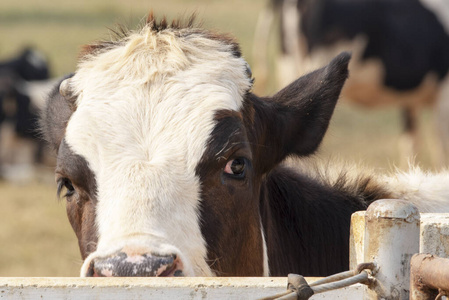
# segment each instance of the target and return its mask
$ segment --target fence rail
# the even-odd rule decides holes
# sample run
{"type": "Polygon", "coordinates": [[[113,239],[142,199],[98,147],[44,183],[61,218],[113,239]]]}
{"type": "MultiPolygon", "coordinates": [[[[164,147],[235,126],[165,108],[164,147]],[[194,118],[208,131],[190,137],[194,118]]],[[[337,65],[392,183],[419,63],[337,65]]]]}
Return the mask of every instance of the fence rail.
{"type": "MultiPolygon", "coordinates": [[[[0,299],[16,300],[41,299],[64,299],[68,300],[99,299],[121,300],[126,299],[257,299],[286,291],[287,277],[264,277],[256,278],[252,277],[238,278],[234,277],[210,278],[125,278],[30,278],[5,278],[0,278],[0,299]]],[[[337,291],[327,292],[313,296],[312,300],[331,299],[362,299],[364,286],[358,284],[337,291]]],[[[311,283],[319,279],[310,277],[306,280],[311,283]]]]}

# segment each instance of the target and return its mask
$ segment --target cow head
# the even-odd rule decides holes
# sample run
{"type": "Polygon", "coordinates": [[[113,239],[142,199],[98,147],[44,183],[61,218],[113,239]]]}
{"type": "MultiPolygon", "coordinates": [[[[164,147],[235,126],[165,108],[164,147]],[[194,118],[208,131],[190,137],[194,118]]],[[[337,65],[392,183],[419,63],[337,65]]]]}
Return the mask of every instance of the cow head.
{"type": "Polygon", "coordinates": [[[68,217],[77,237],[84,262],[81,276],[214,276],[259,276],[268,274],[267,254],[259,210],[259,189],[264,176],[288,155],[308,155],[318,147],[326,130],[341,89],[347,76],[348,53],[338,56],[328,66],[302,77],[272,97],[260,98],[250,92],[252,81],[248,67],[237,46],[231,39],[189,26],[158,24],[152,18],[140,31],[130,33],[116,41],[92,46],[81,60],[75,74],[61,83],[51,95],[42,119],[42,127],[47,139],[57,152],[56,178],[59,190],[65,190],[68,217]]]}

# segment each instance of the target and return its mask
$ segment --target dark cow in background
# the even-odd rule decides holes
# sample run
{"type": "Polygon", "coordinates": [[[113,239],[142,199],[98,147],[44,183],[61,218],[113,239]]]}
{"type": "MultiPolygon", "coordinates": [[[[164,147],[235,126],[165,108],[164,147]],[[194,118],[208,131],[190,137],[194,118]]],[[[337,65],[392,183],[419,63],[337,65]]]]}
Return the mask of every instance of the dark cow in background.
{"type": "Polygon", "coordinates": [[[38,128],[38,120],[39,110],[43,105],[45,97],[48,93],[55,81],[49,80],[49,65],[47,60],[42,53],[32,48],[25,48],[21,54],[14,58],[0,62],[0,176],[10,177],[11,172],[7,172],[6,166],[13,168],[17,164],[42,162],[44,144],[39,137],[38,128]],[[31,155],[31,158],[25,157],[31,155]]]}
{"type": "Polygon", "coordinates": [[[343,97],[348,100],[368,107],[390,106],[395,105],[401,108],[403,112],[404,135],[402,149],[404,156],[411,156],[417,152],[417,127],[419,112],[426,107],[434,107],[437,128],[441,145],[436,145],[437,151],[435,161],[444,162],[449,156],[449,2],[445,0],[422,1],[416,0],[272,0],[268,8],[260,15],[254,50],[256,61],[264,67],[254,74],[260,73],[262,83],[266,74],[266,51],[270,26],[274,23],[275,16],[279,16],[281,32],[281,57],[279,65],[278,75],[282,84],[290,82],[299,75],[322,64],[341,51],[351,51],[354,57],[350,66],[351,75],[343,91],[343,97]]]}
{"type": "Polygon", "coordinates": [[[56,178],[59,194],[65,197],[68,218],[76,234],[84,263],[81,269],[81,276],[264,276],[284,276],[291,272],[312,276],[328,275],[348,268],[349,227],[351,213],[365,208],[374,200],[383,198],[406,199],[417,205],[421,211],[449,211],[448,173],[426,174],[417,169],[382,177],[349,169],[336,170],[331,164],[320,170],[307,164],[305,157],[315,152],[325,133],[348,73],[349,54],[342,53],[325,66],[298,79],[272,97],[259,97],[251,92],[253,80],[237,43],[228,36],[195,27],[192,19],[185,26],[178,22],[157,21],[151,14],[143,28],[126,33],[114,40],[86,46],[75,74],[62,81],[51,94],[42,116],[42,132],[57,154],[56,178]]]}

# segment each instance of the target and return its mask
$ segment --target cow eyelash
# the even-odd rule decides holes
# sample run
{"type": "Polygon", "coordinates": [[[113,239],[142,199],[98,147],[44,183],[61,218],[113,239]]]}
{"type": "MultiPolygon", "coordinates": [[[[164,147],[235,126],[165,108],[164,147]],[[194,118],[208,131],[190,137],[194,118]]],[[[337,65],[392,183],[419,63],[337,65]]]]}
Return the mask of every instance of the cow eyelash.
{"type": "Polygon", "coordinates": [[[61,198],[61,194],[63,189],[65,188],[66,190],[66,192],[64,196],[62,196],[66,198],[71,196],[74,194],[75,190],[71,181],[67,178],[62,178],[58,180],[57,185],[57,195],[59,199],[61,198]]]}

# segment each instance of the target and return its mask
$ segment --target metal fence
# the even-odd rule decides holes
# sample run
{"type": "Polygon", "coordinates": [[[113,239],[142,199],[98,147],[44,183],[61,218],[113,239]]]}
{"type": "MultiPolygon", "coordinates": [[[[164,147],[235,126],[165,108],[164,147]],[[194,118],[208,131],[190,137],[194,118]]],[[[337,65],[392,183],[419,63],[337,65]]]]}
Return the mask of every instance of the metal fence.
{"type": "MultiPolygon", "coordinates": [[[[326,299],[428,299],[441,298],[449,288],[449,259],[442,259],[435,257],[449,258],[449,214],[420,214],[416,207],[406,201],[398,200],[381,200],[374,202],[366,211],[354,213],[351,220],[350,263],[351,269],[364,262],[373,262],[375,267],[368,270],[369,279],[363,284],[358,284],[309,296],[311,300],[326,299]],[[412,266],[412,274],[410,268],[413,254],[424,252],[428,255],[414,255],[412,266]]],[[[183,299],[260,299],[285,292],[287,288],[287,278],[112,278],[5,278],[0,278],[0,299],[183,299]]],[[[313,288],[318,278],[305,278],[307,284],[313,288]]]]}

